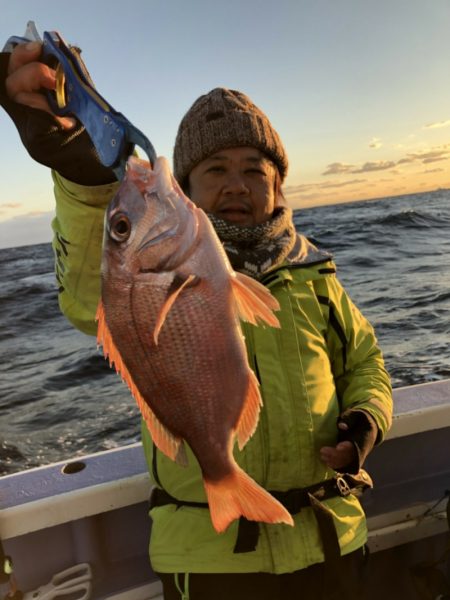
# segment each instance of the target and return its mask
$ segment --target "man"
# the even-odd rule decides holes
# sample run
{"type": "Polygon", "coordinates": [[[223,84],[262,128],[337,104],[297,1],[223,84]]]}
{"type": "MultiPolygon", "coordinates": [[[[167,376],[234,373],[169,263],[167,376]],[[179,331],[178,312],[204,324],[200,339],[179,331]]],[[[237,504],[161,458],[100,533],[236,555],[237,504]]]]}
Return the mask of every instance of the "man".
{"type": "MultiPolygon", "coordinates": [[[[235,451],[237,461],[251,477],[276,496],[294,516],[295,526],[259,524],[242,519],[234,522],[219,536],[212,527],[199,467],[191,454],[188,468],[181,468],[156,449],[145,427],[142,442],[156,489],[152,499],[151,515],[153,520],[150,553],[153,568],[161,575],[166,599],[322,599],[362,597],[362,569],[367,531],[363,509],[353,492],[365,483],[360,467],[374,444],[380,442],[390,426],[392,406],[390,383],[372,327],[353,304],[336,277],[332,259],[297,233],[280,188],[289,166],[284,146],[265,114],[243,93],[218,87],[196,101],[180,123],[174,150],[174,174],[190,198],[209,215],[234,268],[258,279],[267,286],[280,303],[280,330],[242,324],[250,364],[259,379],[264,404],[256,433],[241,452],[235,451]],[[341,477],[336,471],[356,475],[341,477]]],[[[76,327],[92,335],[96,331],[94,317],[99,295],[99,272],[104,211],[118,185],[112,172],[99,163],[86,132],[74,119],[54,119],[40,88],[54,88],[54,73],[39,62],[40,45],[18,46],[10,56],[1,56],[0,101],[15,122],[26,148],[35,159],[52,168],[57,202],[53,230],[61,309],[76,327]]]]}

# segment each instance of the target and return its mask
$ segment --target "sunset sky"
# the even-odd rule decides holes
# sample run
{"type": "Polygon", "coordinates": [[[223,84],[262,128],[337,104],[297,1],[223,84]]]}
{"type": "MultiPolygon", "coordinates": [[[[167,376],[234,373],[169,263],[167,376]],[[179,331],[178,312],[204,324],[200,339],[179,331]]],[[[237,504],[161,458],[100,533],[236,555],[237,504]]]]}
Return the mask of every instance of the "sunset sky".
{"type": "MultiPolygon", "coordinates": [[[[284,190],[293,208],[404,194],[450,187],[450,2],[446,0],[314,0],[226,0],[129,0],[125,3],[109,0],[67,2],[24,0],[14,3],[1,0],[0,45],[11,35],[22,35],[28,20],[34,20],[40,32],[57,29],[67,41],[81,47],[86,63],[100,93],[149,137],[159,154],[171,157],[177,126],[186,111],[198,96],[219,85],[244,91],[268,115],[284,141],[291,162],[284,190]]],[[[3,168],[0,183],[0,247],[50,241],[49,223],[54,206],[49,170],[29,159],[7,114],[0,111],[0,160],[3,168]]]]}

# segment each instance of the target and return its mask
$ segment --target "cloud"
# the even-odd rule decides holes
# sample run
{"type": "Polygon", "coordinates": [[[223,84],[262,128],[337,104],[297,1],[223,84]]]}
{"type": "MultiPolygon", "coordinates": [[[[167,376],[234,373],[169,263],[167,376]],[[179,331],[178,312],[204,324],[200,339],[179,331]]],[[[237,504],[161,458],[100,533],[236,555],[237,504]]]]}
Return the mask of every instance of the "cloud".
{"type": "MultiPolygon", "coordinates": [[[[385,185],[398,182],[401,177],[410,178],[412,169],[417,175],[422,164],[421,173],[438,173],[437,169],[425,170],[426,165],[433,163],[450,159],[450,143],[422,149],[407,153],[405,149],[403,156],[396,160],[379,160],[353,164],[341,161],[329,163],[321,174],[323,176],[333,176],[326,181],[313,181],[300,185],[283,188],[285,195],[292,202],[304,202],[314,198],[320,200],[324,197],[339,196],[338,188],[347,188],[349,197],[354,196],[361,193],[362,197],[367,195],[367,187],[369,183],[371,187],[378,183],[385,185]],[[354,175],[366,174],[366,178],[358,178],[354,175]],[[382,171],[386,173],[383,180],[382,171]],[[414,166],[408,168],[410,164],[414,166]]],[[[392,193],[404,191],[404,187],[392,188],[392,193]]],[[[371,142],[377,144],[378,138],[372,138],[371,142]]]]}
{"type": "Polygon", "coordinates": [[[397,164],[393,161],[376,161],[374,162],[367,162],[361,167],[352,171],[352,173],[363,173],[384,170],[389,169],[395,166],[397,164]]]}
{"type": "Polygon", "coordinates": [[[446,160],[450,157],[446,156],[442,156],[440,157],[433,157],[427,158],[422,160],[422,163],[425,164],[446,160]]]}
{"type": "Polygon", "coordinates": [[[289,186],[283,187],[283,192],[285,196],[301,193],[307,192],[316,188],[316,186],[321,184],[313,183],[309,183],[311,184],[302,184],[294,186],[289,186]]]}
{"type": "Polygon", "coordinates": [[[358,174],[389,169],[395,167],[397,163],[393,161],[381,161],[370,161],[365,163],[361,166],[337,162],[328,165],[326,169],[322,174],[324,176],[330,175],[353,174],[358,174]]]}
{"type": "Polygon", "coordinates": [[[12,218],[0,222],[0,248],[6,248],[50,242],[52,237],[52,232],[50,223],[54,215],[53,211],[48,213],[30,214],[12,218]]]}
{"type": "Polygon", "coordinates": [[[373,137],[370,141],[369,143],[369,147],[375,149],[382,147],[382,144],[380,139],[376,137],[373,137]]]}
{"type": "Polygon", "coordinates": [[[289,186],[283,189],[284,195],[288,198],[293,196],[302,195],[302,197],[309,197],[323,191],[332,189],[367,183],[367,179],[355,179],[346,181],[317,182],[295,186],[289,186]]]}
{"type": "Polygon", "coordinates": [[[449,153],[449,149],[445,146],[439,149],[435,150],[430,150],[419,152],[413,153],[409,153],[407,156],[414,160],[423,160],[421,161],[427,160],[446,157],[449,153]]]}
{"type": "Polygon", "coordinates": [[[446,170],[442,168],[436,168],[434,169],[426,169],[422,172],[425,173],[429,174],[432,173],[443,172],[446,170]]]}
{"type": "Polygon", "coordinates": [[[330,182],[322,184],[319,184],[319,188],[322,189],[334,188],[343,187],[350,185],[354,185],[367,182],[367,180],[363,179],[354,179],[352,180],[340,182],[330,182]]]}
{"type": "Polygon", "coordinates": [[[339,162],[335,162],[328,165],[327,164],[326,171],[322,174],[325,175],[333,175],[351,172],[353,172],[352,169],[355,169],[354,165],[347,164],[339,162]]]}
{"type": "Polygon", "coordinates": [[[24,206],[20,203],[3,203],[1,204],[0,205],[0,215],[4,215],[5,216],[7,215],[16,209],[18,209],[24,206]]]}
{"type": "Polygon", "coordinates": [[[423,129],[430,129],[441,128],[450,126],[450,118],[449,120],[436,122],[430,123],[423,126],[423,129]]]}
{"type": "Polygon", "coordinates": [[[1,203],[0,205],[0,209],[5,209],[3,208],[12,209],[18,208],[24,205],[20,203],[1,203]]]}
{"type": "Polygon", "coordinates": [[[375,172],[394,168],[399,165],[404,165],[420,161],[425,164],[450,158],[450,144],[445,144],[429,149],[410,153],[396,161],[389,160],[369,161],[361,165],[357,165],[340,162],[335,162],[327,165],[326,169],[322,174],[323,176],[332,175],[357,174],[375,172]]]}

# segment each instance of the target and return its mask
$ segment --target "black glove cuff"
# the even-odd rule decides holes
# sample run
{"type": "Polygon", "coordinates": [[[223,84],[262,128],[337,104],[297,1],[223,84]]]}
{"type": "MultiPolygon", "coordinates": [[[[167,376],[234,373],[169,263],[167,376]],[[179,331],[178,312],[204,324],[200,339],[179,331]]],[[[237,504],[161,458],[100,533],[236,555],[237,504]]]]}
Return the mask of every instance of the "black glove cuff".
{"type": "Polygon", "coordinates": [[[113,171],[102,164],[89,136],[79,121],[73,130],[64,130],[49,113],[14,102],[7,95],[5,84],[8,73],[9,53],[0,53],[0,104],[12,119],[18,131],[24,146],[34,160],[56,171],[70,181],[83,185],[95,186],[115,182],[116,178],[113,171]]]}
{"type": "Polygon", "coordinates": [[[342,414],[338,419],[338,423],[344,423],[348,426],[347,430],[338,429],[338,442],[349,441],[353,443],[357,453],[357,458],[350,464],[345,466],[344,470],[349,473],[357,473],[362,466],[367,456],[370,452],[375,444],[378,434],[378,427],[372,416],[366,411],[359,409],[349,409],[342,414]]]}
{"type": "Polygon", "coordinates": [[[5,85],[6,79],[8,75],[8,69],[9,63],[10,53],[1,52],[0,55],[0,101],[3,105],[3,98],[7,97],[5,85]]]}

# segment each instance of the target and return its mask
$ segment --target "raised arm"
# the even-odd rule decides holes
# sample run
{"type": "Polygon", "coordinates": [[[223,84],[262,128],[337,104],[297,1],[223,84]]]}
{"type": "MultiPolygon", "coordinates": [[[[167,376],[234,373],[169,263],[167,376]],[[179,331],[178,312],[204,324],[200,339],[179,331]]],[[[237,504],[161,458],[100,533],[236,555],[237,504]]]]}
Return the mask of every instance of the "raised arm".
{"type": "Polygon", "coordinates": [[[55,88],[55,72],[39,61],[43,47],[38,41],[17,45],[11,53],[0,53],[0,103],[13,121],[25,147],[32,158],[53,170],[56,204],[56,216],[52,224],[55,236],[53,242],[60,308],[74,326],[89,334],[95,334],[96,327],[94,322],[95,312],[100,292],[100,264],[104,211],[116,189],[118,184],[112,170],[103,166],[87,133],[81,123],[74,118],[59,118],[52,113],[43,90],[55,88]]]}

